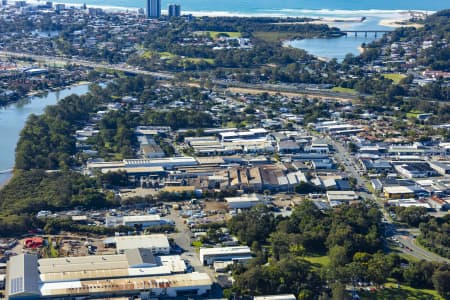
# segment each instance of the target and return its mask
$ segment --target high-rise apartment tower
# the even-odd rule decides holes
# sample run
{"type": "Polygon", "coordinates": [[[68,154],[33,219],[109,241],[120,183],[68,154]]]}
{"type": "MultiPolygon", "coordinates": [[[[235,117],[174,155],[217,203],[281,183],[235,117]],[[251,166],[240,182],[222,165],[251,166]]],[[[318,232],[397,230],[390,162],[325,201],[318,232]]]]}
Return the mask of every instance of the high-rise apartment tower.
{"type": "Polygon", "coordinates": [[[147,13],[147,18],[159,18],[161,15],[161,0],[147,0],[147,8],[146,15],[147,13]]]}
{"type": "Polygon", "coordinates": [[[178,4],[169,4],[168,9],[168,16],[171,17],[177,17],[181,16],[181,6],[178,4]]]}

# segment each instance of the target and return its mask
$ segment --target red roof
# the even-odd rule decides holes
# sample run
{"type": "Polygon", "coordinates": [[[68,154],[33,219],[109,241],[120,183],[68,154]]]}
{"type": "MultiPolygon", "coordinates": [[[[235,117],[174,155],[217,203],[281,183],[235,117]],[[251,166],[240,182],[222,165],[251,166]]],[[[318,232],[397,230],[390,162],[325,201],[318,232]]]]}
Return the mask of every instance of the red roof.
{"type": "Polygon", "coordinates": [[[24,244],[25,247],[28,248],[38,248],[43,246],[44,241],[42,237],[32,237],[34,238],[29,238],[25,239],[24,244]]]}

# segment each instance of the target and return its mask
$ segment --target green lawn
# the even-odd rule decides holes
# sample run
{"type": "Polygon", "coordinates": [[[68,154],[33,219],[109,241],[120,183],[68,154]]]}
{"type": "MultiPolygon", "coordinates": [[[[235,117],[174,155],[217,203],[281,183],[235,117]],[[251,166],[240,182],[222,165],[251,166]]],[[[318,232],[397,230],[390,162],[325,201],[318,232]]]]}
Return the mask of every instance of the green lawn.
{"type": "Polygon", "coordinates": [[[188,61],[194,63],[198,63],[203,61],[208,63],[210,64],[214,64],[215,60],[214,59],[206,58],[183,58],[183,61],[188,61]]]}
{"type": "Polygon", "coordinates": [[[214,39],[216,39],[220,37],[221,35],[230,37],[231,38],[239,38],[242,36],[240,32],[229,32],[211,31],[198,31],[197,34],[202,35],[208,35],[208,34],[214,39]]]}
{"type": "Polygon", "coordinates": [[[331,89],[333,92],[342,93],[355,94],[358,92],[355,89],[339,87],[335,87],[331,89]]]}
{"type": "Polygon", "coordinates": [[[411,110],[410,112],[406,113],[406,116],[409,118],[417,118],[419,114],[425,113],[424,112],[417,110],[411,110]]]}
{"type": "Polygon", "coordinates": [[[230,121],[226,123],[225,127],[228,128],[236,128],[238,125],[236,122],[230,121]]]}
{"type": "Polygon", "coordinates": [[[327,256],[306,256],[302,258],[311,263],[320,267],[329,265],[330,261],[329,257],[327,256]]]}
{"type": "Polygon", "coordinates": [[[436,291],[432,290],[422,289],[417,289],[407,286],[401,285],[397,289],[397,284],[393,283],[387,283],[384,290],[380,290],[373,292],[363,291],[365,292],[358,292],[362,299],[369,300],[377,300],[381,299],[392,300],[445,300],[438,295],[436,291]]]}
{"type": "Polygon", "coordinates": [[[290,40],[298,38],[298,33],[284,32],[255,32],[251,34],[255,37],[255,38],[270,42],[276,42],[290,40]]]}
{"type": "Polygon", "coordinates": [[[171,59],[176,56],[176,55],[169,52],[159,52],[160,58],[165,59],[171,59]]]}
{"type": "Polygon", "coordinates": [[[204,244],[200,241],[194,241],[193,243],[192,241],[192,246],[198,248],[202,247],[203,245],[204,244]]]}
{"type": "Polygon", "coordinates": [[[395,84],[399,84],[402,79],[406,77],[407,76],[402,74],[396,73],[391,73],[387,74],[383,74],[383,77],[389,79],[391,79],[395,84]]]}

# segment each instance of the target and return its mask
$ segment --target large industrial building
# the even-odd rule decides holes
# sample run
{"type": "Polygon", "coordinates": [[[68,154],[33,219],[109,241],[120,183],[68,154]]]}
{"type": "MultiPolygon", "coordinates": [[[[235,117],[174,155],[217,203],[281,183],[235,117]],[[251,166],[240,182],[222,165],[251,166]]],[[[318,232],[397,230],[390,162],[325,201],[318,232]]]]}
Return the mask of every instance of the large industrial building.
{"type": "Polygon", "coordinates": [[[151,215],[147,215],[125,216],[106,216],[105,227],[115,227],[120,225],[132,227],[138,227],[145,228],[154,226],[158,226],[171,224],[170,220],[161,219],[159,215],[155,214],[151,215]]]}
{"type": "Polygon", "coordinates": [[[118,236],[114,237],[114,241],[116,248],[117,253],[121,254],[126,252],[126,250],[140,248],[149,249],[155,254],[166,255],[170,253],[170,245],[167,236],[163,234],[154,234],[150,235],[126,236],[118,236]]]}
{"type": "Polygon", "coordinates": [[[237,197],[229,197],[225,198],[226,203],[227,202],[230,209],[246,209],[250,208],[259,204],[263,204],[263,196],[257,194],[254,194],[250,195],[245,195],[237,197]]]}
{"type": "Polygon", "coordinates": [[[211,265],[215,263],[213,262],[220,261],[247,261],[252,258],[251,249],[247,246],[237,246],[235,247],[209,248],[200,248],[200,261],[205,265],[211,265]]]}
{"type": "Polygon", "coordinates": [[[151,297],[175,297],[182,293],[186,293],[199,295],[207,293],[211,288],[212,282],[208,275],[203,273],[185,273],[186,266],[183,260],[178,256],[165,256],[157,257],[153,256],[152,251],[147,249],[130,249],[123,254],[113,255],[39,259],[35,254],[22,254],[11,258],[8,264],[8,270],[6,286],[7,299],[102,299],[110,297],[140,297],[144,299],[151,297]]]}

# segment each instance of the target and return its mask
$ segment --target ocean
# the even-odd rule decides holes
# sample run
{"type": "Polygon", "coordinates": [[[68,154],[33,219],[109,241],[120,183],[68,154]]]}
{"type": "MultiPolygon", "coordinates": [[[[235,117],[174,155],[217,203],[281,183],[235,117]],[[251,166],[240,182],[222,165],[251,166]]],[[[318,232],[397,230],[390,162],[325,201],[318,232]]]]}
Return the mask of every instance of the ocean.
{"type": "MultiPolygon", "coordinates": [[[[192,13],[196,15],[237,15],[254,16],[258,15],[265,16],[329,16],[334,17],[338,16],[345,17],[360,16],[361,14],[372,15],[387,16],[393,12],[401,10],[411,10],[434,11],[450,8],[450,0],[432,0],[428,1],[418,0],[319,0],[285,0],[281,1],[277,0],[234,0],[162,0],[162,4],[163,10],[170,3],[180,3],[183,13],[192,13]]],[[[147,0],[130,0],[126,1],[118,0],[57,0],[58,3],[64,3],[83,4],[95,6],[109,7],[144,8],[147,0]]]]}

